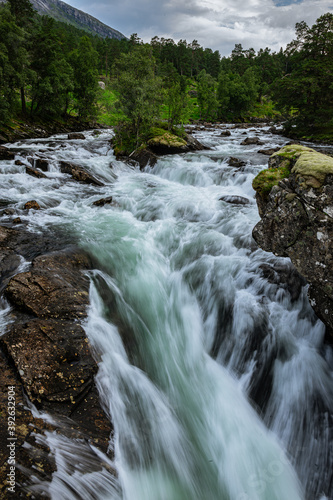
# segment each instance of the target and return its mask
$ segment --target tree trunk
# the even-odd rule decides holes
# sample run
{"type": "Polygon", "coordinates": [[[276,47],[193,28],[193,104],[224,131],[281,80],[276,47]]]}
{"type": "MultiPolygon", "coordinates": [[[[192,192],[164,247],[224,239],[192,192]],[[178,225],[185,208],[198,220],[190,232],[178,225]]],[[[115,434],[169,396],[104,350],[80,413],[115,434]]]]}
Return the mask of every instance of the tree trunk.
{"type": "Polygon", "coordinates": [[[24,88],[23,85],[20,89],[21,100],[21,104],[22,114],[25,115],[26,115],[26,104],[24,88]]]}

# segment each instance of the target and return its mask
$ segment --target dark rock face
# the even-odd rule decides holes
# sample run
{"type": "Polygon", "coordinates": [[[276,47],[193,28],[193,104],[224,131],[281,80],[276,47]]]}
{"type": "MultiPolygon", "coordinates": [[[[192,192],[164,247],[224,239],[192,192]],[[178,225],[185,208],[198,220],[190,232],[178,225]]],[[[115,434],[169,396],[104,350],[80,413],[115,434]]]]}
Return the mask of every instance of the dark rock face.
{"type": "Polygon", "coordinates": [[[262,149],[257,152],[263,154],[265,154],[263,155],[270,156],[274,154],[274,153],[280,149],[281,148],[270,148],[268,149],[262,149]]]}
{"type": "Polygon", "coordinates": [[[237,169],[244,167],[246,164],[246,162],[235,157],[230,157],[228,160],[228,165],[233,167],[237,169]]]}
{"type": "MultiPolygon", "coordinates": [[[[98,366],[92,356],[88,340],[79,322],[85,317],[89,298],[88,293],[89,281],[82,272],[92,267],[92,263],[86,254],[74,248],[42,254],[34,258],[30,270],[13,276],[21,260],[19,255],[31,253],[26,247],[25,238],[21,231],[0,227],[0,279],[7,299],[13,307],[13,314],[16,319],[10,328],[0,339],[0,399],[5,400],[7,396],[5,389],[8,385],[16,387],[16,419],[17,439],[16,446],[17,474],[16,498],[27,498],[23,486],[29,486],[32,473],[43,479],[49,479],[55,468],[54,458],[46,447],[36,443],[34,437],[47,429],[76,439],[86,447],[93,462],[96,458],[88,442],[110,455],[109,442],[112,425],[100,406],[98,393],[94,381],[98,366]],[[27,408],[23,393],[39,409],[48,412],[57,423],[49,424],[42,420],[34,418],[27,408]],[[24,464],[24,469],[20,470],[20,464],[24,464]]],[[[6,492],[6,477],[8,470],[6,447],[1,447],[4,452],[0,452],[0,496],[6,492]]],[[[39,242],[38,237],[34,242],[29,234],[29,244],[35,246],[40,252],[48,246],[39,242]]],[[[6,419],[0,411],[0,425],[6,419]]],[[[34,493],[34,498],[48,498],[34,493]]],[[[98,460],[95,465],[101,468],[103,464],[98,460]]]]}
{"type": "Polygon", "coordinates": [[[38,158],[35,160],[34,167],[39,169],[45,172],[48,171],[48,160],[43,158],[38,158]]]}
{"type": "Polygon", "coordinates": [[[277,185],[273,186],[267,198],[257,191],[256,196],[260,214],[262,219],[253,230],[253,236],[260,247],[279,256],[289,257],[298,271],[310,284],[310,302],[318,316],[322,319],[329,329],[333,332],[333,254],[332,250],[333,232],[333,159],[302,146],[287,146],[270,158],[270,168],[277,168],[288,163],[290,171],[289,177],[279,181],[277,185]]]}
{"type": "Polygon", "coordinates": [[[68,134],[68,139],[70,140],[74,139],[73,140],[77,139],[78,140],[85,140],[85,138],[84,134],[76,132],[73,132],[68,134]]]}
{"type": "Polygon", "coordinates": [[[248,137],[241,142],[241,145],[262,145],[265,144],[261,141],[260,141],[259,137],[255,136],[253,137],[248,137]]]}
{"type": "Polygon", "coordinates": [[[0,160],[13,160],[16,154],[9,149],[3,146],[0,146],[0,160]]]}
{"type": "Polygon", "coordinates": [[[106,197],[108,198],[103,198],[94,202],[93,203],[94,206],[104,206],[106,204],[114,204],[113,199],[112,197],[106,197]]]}
{"type": "Polygon", "coordinates": [[[47,178],[47,176],[38,170],[34,168],[27,166],[26,167],[26,173],[34,177],[39,178],[47,178]]]}
{"type": "Polygon", "coordinates": [[[71,6],[60,0],[32,0],[33,7],[42,15],[47,15],[63,22],[73,25],[100,37],[105,38],[113,38],[121,40],[121,39],[126,38],[123,34],[113,28],[110,27],[88,14],[71,6]]]}
{"type": "Polygon", "coordinates": [[[81,167],[73,163],[68,162],[64,161],[60,161],[60,169],[62,173],[66,173],[71,175],[75,180],[85,183],[92,184],[99,186],[103,186],[104,184],[86,171],[81,167]]]}
{"type": "Polygon", "coordinates": [[[142,150],[137,150],[132,153],[129,158],[135,162],[139,163],[140,169],[144,169],[148,164],[152,167],[155,165],[158,159],[158,156],[148,149],[140,149],[142,150]]]}
{"type": "MultiPolygon", "coordinates": [[[[59,267],[54,265],[54,255],[42,256],[34,260],[32,270],[28,272],[18,274],[11,279],[6,289],[6,298],[16,306],[20,310],[41,318],[46,318],[79,319],[85,316],[85,310],[88,303],[88,295],[86,281],[82,278],[81,274],[71,273],[69,266],[73,265],[71,261],[66,259],[65,265],[68,267],[63,270],[59,267]]],[[[64,260],[61,254],[56,256],[57,260],[60,262],[64,260]]],[[[82,265],[84,262],[83,257],[81,259],[82,265]]],[[[74,256],[73,259],[79,258],[74,256]]]]}
{"type": "Polygon", "coordinates": [[[93,384],[93,376],[96,372],[96,366],[92,359],[84,330],[77,324],[60,320],[41,320],[35,319],[13,328],[2,340],[18,371],[26,392],[33,403],[43,407],[47,406],[51,409],[59,403],[63,403],[62,414],[70,414],[81,397],[93,384]]]}

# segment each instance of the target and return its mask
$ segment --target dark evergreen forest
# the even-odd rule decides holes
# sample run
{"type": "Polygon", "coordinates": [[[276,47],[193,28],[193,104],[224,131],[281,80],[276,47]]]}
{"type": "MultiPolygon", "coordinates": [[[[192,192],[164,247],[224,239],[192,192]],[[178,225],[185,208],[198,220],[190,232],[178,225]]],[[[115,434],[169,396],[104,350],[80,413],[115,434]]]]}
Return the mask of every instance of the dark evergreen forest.
{"type": "Polygon", "coordinates": [[[138,140],[146,135],[152,127],[162,123],[170,130],[176,125],[185,123],[194,118],[209,121],[243,121],[252,116],[275,117],[285,122],[286,131],[293,129],[301,134],[330,136],[333,128],[333,13],[322,15],[311,28],[304,21],[296,24],[295,37],[284,50],[273,52],[267,47],[256,52],[253,48],[244,49],[241,44],[237,44],[229,57],[221,57],[218,51],[201,47],[195,39],[191,42],[154,37],[149,44],[142,42],[135,33],[128,39],[102,39],[71,26],[37,14],[28,0],[8,0],[0,8],[0,124],[4,125],[13,119],[30,120],[65,120],[71,115],[83,120],[92,120],[97,118],[101,93],[97,82],[102,79],[117,97],[111,111],[117,116],[118,131],[126,129],[138,140]]]}

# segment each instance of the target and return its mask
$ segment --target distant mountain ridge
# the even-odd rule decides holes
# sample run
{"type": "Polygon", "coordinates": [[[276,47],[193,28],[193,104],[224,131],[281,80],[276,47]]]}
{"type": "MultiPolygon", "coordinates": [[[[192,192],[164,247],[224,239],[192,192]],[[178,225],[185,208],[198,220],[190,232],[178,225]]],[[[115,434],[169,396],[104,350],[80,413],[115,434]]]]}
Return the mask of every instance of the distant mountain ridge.
{"type": "Polygon", "coordinates": [[[43,15],[47,15],[59,21],[74,25],[76,27],[84,30],[90,33],[99,35],[104,38],[114,38],[119,39],[126,38],[122,33],[108,26],[92,16],[82,11],[71,6],[60,0],[30,0],[32,5],[39,14],[43,15]]]}

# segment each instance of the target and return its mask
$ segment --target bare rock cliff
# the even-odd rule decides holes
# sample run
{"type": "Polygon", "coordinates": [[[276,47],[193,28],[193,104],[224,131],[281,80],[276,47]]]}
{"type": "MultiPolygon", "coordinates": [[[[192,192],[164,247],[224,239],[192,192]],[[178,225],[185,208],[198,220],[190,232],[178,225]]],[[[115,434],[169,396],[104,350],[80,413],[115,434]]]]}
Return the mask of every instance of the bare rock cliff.
{"type": "Polygon", "coordinates": [[[40,15],[47,15],[59,21],[66,22],[91,33],[96,34],[104,38],[114,38],[119,39],[126,38],[122,33],[106,25],[92,16],[82,11],[71,6],[60,0],[30,0],[33,6],[40,15]]]}
{"type": "Polygon", "coordinates": [[[261,219],[253,230],[253,237],[261,248],[278,256],[289,257],[300,274],[305,277],[309,284],[309,294],[310,302],[319,318],[326,324],[329,332],[333,335],[333,175],[333,158],[317,152],[312,149],[298,145],[290,145],[283,148],[271,156],[269,160],[269,168],[259,173],[253,182],[253,186],[256,191],[256,198],[261,219]]]}

